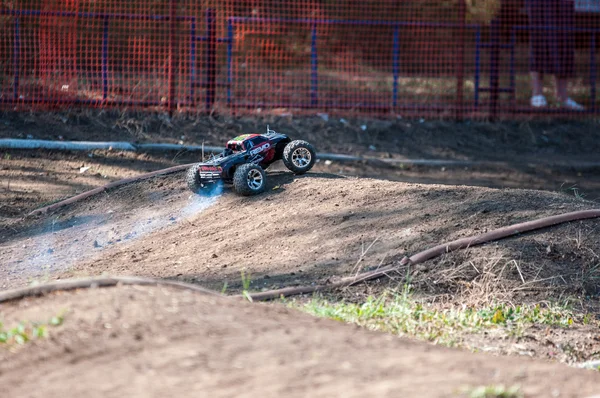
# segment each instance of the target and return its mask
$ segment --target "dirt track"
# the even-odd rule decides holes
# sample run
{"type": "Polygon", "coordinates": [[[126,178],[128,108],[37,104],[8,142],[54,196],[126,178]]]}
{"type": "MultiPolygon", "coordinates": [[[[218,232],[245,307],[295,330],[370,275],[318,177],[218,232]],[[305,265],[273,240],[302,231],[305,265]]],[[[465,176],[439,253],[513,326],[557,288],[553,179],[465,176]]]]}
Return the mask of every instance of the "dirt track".
{"type": "MultiPolygon", "coordinates": [[[[222,195],[203,199],[187,191],[181,173],[153,179],[113,190],[45,217],[16,224],[6,230],[0,261],[4,264],[0,276],[3,289],[24,286],[31,281],[97,275],[137,275],[186,281],[230,294],[239,293],[242,287],[242,270],[251,280],[251,291],[304,284],[323,283],[364,270],[397,263],[400,258],[440,243],[535,218],[595,207],[595,203],[557,193],[520,190],[500,190],[471,187],[408,184],[313,173],[298,178],[284,172],[270,172],[268,192],[258,197],[241,198],[226,187],[222,195]]],[[[445,298],[448,302],[501,301],[536,302],[561,296],[580,297],[580,308],[594,309],[598,292],[595,263],[600,249],[600,227],[595,219],[560,226],[445,256],[410,271],[411,280],[421,293],[445,298]],[[483,292],[482,283],[490,274],[495,275],[491,290],[483,292]]],[[[474,348],[494,345],[498,351],[508,354],[518,351],[534,352],[536,356],[569,361],[591,360],[600,348],[596,332],[588,327],[568,330],[536,330],[519,344],[519,350],[513,347],[514,341],[480,341],[477,337],[464,343],[474,348]],[[569,349],[553,349],[569,344],[569,349]]],[[[374,294],[391,285],[380,282],[358,286],[346,292],[346,299],[359,300],[367,294],[374,294]]],[[[403,282],[410,269],[403,267],[391,280],[392,287],[403,282]]]]}
{"type": "MultiPolygon", "coordinates": [[[[21,151],[3,159],[0,176],[8,176],[13,189],[7,190],[3,179],[0,233],[0,289],[6,289],[44,280],[102,274],[151,276],[190,282],[231,294],[242,290],[241,271],[251,274],[251,290],[325,282],[366,269],[397,263],[401,257],[437,244],[525,220],[599,206],[568,191],[552,192],[441,185],[449,175],[466,184],[477,170],[378,169],[370,165],[319,164],[314,173],[295,178],[277,166],[270,171],[268,192],[256,198],[240,198],[227,189],[215,198],[200,198],[187,192],[180,173],[122,187],[37,219],[20,220],[16,217],[41,204],[122,177],[173,165],[173,156],[96,153],[91,159],[84,155],[43,154],[33,158],[21,151]],[[335,174],[341,170],[361,176],[385,173],[392,179],[436,182],[423,184],[345,177],[335,174]],[[79,173],[80,166],[92,166],[87,172],[79,173]],[[38,179],[39,168],[49,174],[38,179]]],[[[563,396],[584,396],[600,385],[597,374],[546,362],[476,355],[366,332],[350,326],[309,318],[278,306],[256,306],[156,288],[121,288],[50,295],[47,299],[30,299],[0,307],[0,315],[10,324],[23,320],[42,320],[65,308],[70,311],[66,324],[50,334],[55,336],[12,352],[1,351],[0,376],[17,396],[39,395],[25,388],[38,377],[43,392],[57,396],[89,384],[110,397],[129,392],[143,396],[148,383],[156,382],[154,391],[186,394],[203,391],[215,396],[246,395],[337,395],[342,388],[353,396],[454,396],[462,386],[494,383],[521,384],[528,396],[550,396],[555,386],[563,396]],[[75,371],[79,377],[77,384],[69,383],[75,371]]],[[[512,300],[517,303],[569,297],[578,299],[578,308],[597,312],[600,244],[600,225],[596,219],[557,227],[452,254],[431,261],[416,269],[400,269],[392,278],[391,287],[403,282],[409,273],[417,292],[451,304],[512,300]]],[[[477,337],[465,344],[477,348],[495,347],[497,354],[522,354],[568,362],[596,359],[600,346],[597,329],[581,327],[567,329],[539,327],[519,341],[477,337]]],[[[478,171],[494,185],[559,189],[568,174],[593,188],[599,179],[594,169],[580,178],[581,170],[537,167],[478,171]]],[[[389,286],[381,281],[343,291],[341,297],[356,302],[389,286]]],[[[578,149],[580,157],[564,152],[562,158],[582,160],[591,148],[578,149]]],[[[185,162],[187,155],[177,156],[177,162],[185,162]]],[[[483,148],[479,142],[470,151],[483,148]]]]}
{"type": "Polygon", "coordinates": [[[191,396],[232,397],[273,396],[429,397],[463,396],[474,387],[486,385],[520,385],[527,397],[584,397],[598,391],[600,373],[571,369],[561,365],[514,358],[500,358],[482,354],[465,355],[462,351],[441,348],[368,331],[331,321],[313,318],[278,306],[257,305],[168,288],[140,287],[131,286],[54,294],[42,299],[28,299],[2,306],[5,319],[11,323],[25,319],[42,320],[67,309],[64,326],[50,331],[51,338],[31,343],[15,352],[0,351],[0,372],[4,392],[11,396],[32,397],[96,396],[100,397],[191,396]]]}
{"type": "MultiPolygon", "coordinates": [[[[220,289],[226,281],[231,289],[240,284],[240,273],[244,269],[253,274],[254,288],[274,287],[350,274],[359,270],[393,263],[406,254],[411,254],[437,244],[526,220],[577,210],[594,208],[594,203],[558,194],[544,192],[410,184],[318,174],[296,177],[284,172],[272,172],[266,195],[242,199],[225,186],[225,194],[210,199],[192,195],[185,186],[182,173],[157,178],[123,187],[24,225],[21,233],[16,225],[4,245],[5,250],[0,259],[7,267],[1,275],[4,288],[22,285],[32,278],[132,273],[137,275],[181,279],[220,289]],[[372,242],[375,242],[358,266],[356,262],[372,242]]],[[[559,272],[562,278],[551,283],[582,294],[583,287],[572,284],[593,256],[582,249],[577,252],[572,239],[580,235],[591,251],[597,251],[599,228],[594,219],[563,226],[471,250],[470,257],[476,259],[501,255],[507,262],[517,258],[524,277],[545,279],[559,272]],[[570,268],[557,270],[553,257],[568,256],[573,263],[570,268]],[[539,252],[548,243],[553,246],[550,253],[540,259],[539,252]]],[[[444,261],[453,262],[464,261],[462,253],[448,256],[444,261]]]]}

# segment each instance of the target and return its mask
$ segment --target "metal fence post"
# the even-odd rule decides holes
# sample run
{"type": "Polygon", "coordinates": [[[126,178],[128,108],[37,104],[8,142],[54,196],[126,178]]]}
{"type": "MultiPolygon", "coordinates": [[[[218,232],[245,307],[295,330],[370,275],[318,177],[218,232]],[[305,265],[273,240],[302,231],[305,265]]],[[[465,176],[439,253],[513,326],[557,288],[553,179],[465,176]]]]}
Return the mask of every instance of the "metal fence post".
{"type": "Polygon", "coordinates": [[[311,42],[311,87],[310,91],[311,101],[311,106],[315,107],[318,106],[318,67],[317,44],[317,25],[313,23],[312,27],[311,42]]]}
{"type": "Polygon", "coordinates": [[[490,33],[491,37],[490,66],[490,118],[495,118],[497,115],[497,105],[499,97],[499,60],[500,50],[499,46],[500,38],[500,21],[498,17],[492,21],[490,33]]]}
{"type": "Polygon", "coordinates": [[[193,107],[195,106],[195,95],[196,73],[196,39],[197,41],[196,32],[196,17],[192,17],[191,21],[190,32],[190,69],[190,106],[193,107]]]}
{"type": "Polygon", "coordinates": [[[392,113],[397,106],[398,94],[399,67],[399,58],[400,36],[400,28],[397,24],[394,26],[393,41],[393,51],[392,58],[393,80],[392,103],[392,113]]]}
{"type": "Polygon", "coordinates": [[[476,35],[475,42],[476,40],[475,49],[475,74],[474,81],[475,79],[474,86],[474,105],[476,111],[479,106],[480,79],[480,65],[481,61],[480,59],[481,37],[481,27],[477,25],[476,31],[476,35]]]}
{"type": "Polygon", "coordinates": [[[457,85],[456,86],[456,118],[460,120],[463,118],[464,112],[464,70],[465,50],[466,28],[466,4],[464,0],[461,0],[459,6],[459,33],[458,46],[459,44],[458,52],[458,56],[456,60],[457,85]]]}
{"type": "Polygon", "coordinates": [[[169,32],[168,63],[168,92],[167,107],[170,115],[172,115],[176,107],[176,76],[177,60],[176,62],[177,48],[177,0],[170,0],[169,18],[170,24],[169,32]]]}
{"type": "Polygon", "coordinates": [[[103,92],[103,100],[106,100],[108,96],[108,56],[109,34],[109,18],[105,16],[103,26],[102,56],[101,66],[102,70],[103,92]]]}
{"type": "Polygon", "coordinates": [[[511,104],[513,111],[516,106],[516,74],[515,59],[516,55],[515,55],[517,43],[516,31],[513,26],[511,30],[511,36],[510,41],[511,39],[510,50],[510,82],[511,100],[511,104]]]}
{"type": "Polygon", "coordinates": [[[227,105],[230,106],[232,100],[231,96],[232,76],[233,48],[234,32],[233,21],[229,18],[227,26],[227,35],[228,33],[227,41],[227,105]]]}
{"type": "Polygon", "coordinates": [[[594,114],[596,110],[596,32],[591,32],[590,48],[590,83],[591,105],[591,109],[594,114]]]}
{"type": "Polygon", "coordinates": [[[217,45],[216,32],[216,24],[214,14],[214,10],[210,8],[206,10],[206,38],[207,42],[206,47],[206,102],[205,107],[208,112],[214,106],[216,90],[216,49],[217,45]]]}
{"type": "Polygon", "coordinates": [[[13,55],[13,67],[14,71],[13,90],[13,96],[14,100],[19,100],[19,84],[20,52],[20,29],[19,18],[15,16],[14,23],[14,32],[13,55]]]}

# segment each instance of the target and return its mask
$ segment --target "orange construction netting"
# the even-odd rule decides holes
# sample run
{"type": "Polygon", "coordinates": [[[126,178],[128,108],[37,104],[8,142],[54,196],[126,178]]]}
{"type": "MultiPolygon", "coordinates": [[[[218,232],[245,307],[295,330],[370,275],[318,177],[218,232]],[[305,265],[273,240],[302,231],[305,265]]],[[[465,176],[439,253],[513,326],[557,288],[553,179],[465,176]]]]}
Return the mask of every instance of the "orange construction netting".
{"type": "Polygon", "coordinates": [[[229,113],[308,113],[327,112],[416,116],[477,117],[546,114],[595,115],[599,112],[596,89],[600,0],[281,0],[130,0],[0,0],[0,103],[6,109],[44,109],[70,106],[229,113]]]}

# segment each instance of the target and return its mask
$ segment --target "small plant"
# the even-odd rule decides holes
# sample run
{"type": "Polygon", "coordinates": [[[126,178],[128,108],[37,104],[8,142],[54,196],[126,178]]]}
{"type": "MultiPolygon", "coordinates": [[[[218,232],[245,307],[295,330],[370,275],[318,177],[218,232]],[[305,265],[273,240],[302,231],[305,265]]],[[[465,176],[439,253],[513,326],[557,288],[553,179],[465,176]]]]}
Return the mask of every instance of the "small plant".
{"type": "MultiPolygon", "coordinates": [[[[571,192],[575,198],[582,200],[584,199],[586,195],[582,193],[581,192],[579,188],[575,185],[573,185],[565,189],[566,192],[571,192]]],[[[564,182],[561,186],[561,190],[562,189],[565,184],[564,182]]]]}
{"type": "Polygon", "coordinates": [[[585,283],[589,283],[596,284],[600,278],[600,263],[597,263],[592,266],[588,269],[583,271],[583,275],[582,280],[585,283]]]}
{"type": "Polygon", "coordinates": [[[242,290],[242,294],[247,300],[251,302],[253,301],[251,296],[249,292],[249,290],[251,282],[251,275],[250,273],[246,274],[244,269],[241,270],[242,290]]]}
{"type": "Polygon", "coordinates": [[[48,336],[48,326],[55,327],[60,326],[64,321],[64,314],[60,314],[52,317],[47,323],[27,322],[21,322],[15,327],[8,329],[5,328],[2,322],[0,322],[0,345],[11,345],[15,344],[20,345],[24,344],[32,340],[44,338],[48,336]]]}
{"type": "Polygon", "coordinates": [[[571,189],[575,198],[580,199],[584,199],[586,195],[580,192],[580,191],[577,187],[573,187],[569,189],[571,189]]]}
{"type": "Polygon", "coordinates": [[[470,398],[520,398],[524,396],[520,391],[520,387],[516,386],[506,387],[502,385],[490,385],[486,386],[480,386],[473,389],[467,392],[467,396],[470,398]]]}
{"type": "Polygon", "coordinates": [[[49,324],[52,326],[59,326],[63,324],[64,322],[64,313],[61,313],[60,315],[54,316],[50,319],[49,324]]]}

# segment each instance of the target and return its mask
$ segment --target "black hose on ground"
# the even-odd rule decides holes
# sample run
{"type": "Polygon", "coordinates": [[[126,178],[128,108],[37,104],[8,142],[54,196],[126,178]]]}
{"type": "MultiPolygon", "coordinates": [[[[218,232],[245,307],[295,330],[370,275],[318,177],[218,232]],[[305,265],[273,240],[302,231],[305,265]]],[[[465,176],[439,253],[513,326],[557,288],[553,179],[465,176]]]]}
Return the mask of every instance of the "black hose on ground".
{"type": "MultiPolygon", "coordinates": [[[[543,218],[501,228],[482,234],[471,237],[463,238],[422,251],[410,257],[404,257],[399,264],[390,266],[344,278],[334,283],[321,285],[292,287],[248,294],[253,301],[264,301],[346,287],[362,282],[384,277],[406,265],[416,265],[446,253],[483,244],[564,223],[600,217],[600,209],[572,212],[543,218]]],[[[109,287],[119,285],[144,285],[157,286],[161,285],[178,288],[191,290],[215,296],[226,297],[216,292],[195,285],[175,281],[161,280],[137,277],[101,277],[95,278],[63,280],[41,285],[0,292],[0,303],[21,299],[27,297],[44,295],[55,291],[99,287],[109,287]]],[[[245,295],[238,295],[237,298],[248,297],[245,295]]]]}
{"type": "Polygon", "coordinates": [[[34,210],[26,215],[26,218],[49,213],[67,205],[72,204],[92,196],[123,185],[144,180],[157,176],[170,174],[185,170],[193,164],[185,164],[155,171],[132,177],[116,181],[80,194],[56,203],[34,210]]]}
{"type": "Polygon", "coordinates": [[[292,287],[256,293],[249,293],[249,297],[254,301],[263,301],[328,290],[351,286],[358,283],[383,277],[407,265],[416,265],[446,253],[483,244],[551,226],[574,221],[600,217],[600,209],[594,209],[567,213],[560,215],[552,216],[504,227],[482,234],[471,237],[463,238],[422,251],[412,256],[403,258],[398,265],[391,265],[372,271],[361,273],[351,277],[347,277],[330,284],[307,286],[292,287]]]}
{"type": "Polygon", "coordinates": [[[216,292],[191,284],[175,281],[163,280],[138,277],[92,277],[94,278],[71,279],[52,282],[44,284],[0,292],[0,303],[31,297],[41,296],[54,292],[89,288],[112,287],[119,285],[165,286],[181,289],[190,290],[204,294],[215,296],[226,297],[216,292]]]}

